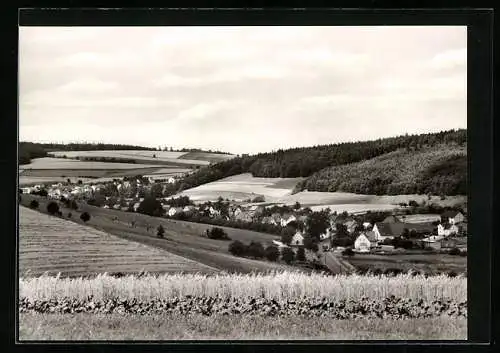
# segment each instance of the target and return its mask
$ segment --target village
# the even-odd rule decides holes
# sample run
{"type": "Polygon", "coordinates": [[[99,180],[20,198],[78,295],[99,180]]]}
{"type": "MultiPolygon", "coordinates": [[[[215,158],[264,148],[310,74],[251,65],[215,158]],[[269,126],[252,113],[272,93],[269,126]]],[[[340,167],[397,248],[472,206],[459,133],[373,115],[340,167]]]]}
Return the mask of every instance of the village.
{"type": "Polygon", "coordinates": [[[261,231],[281,236],[281,240],[274,240],[272,244],[281,249],[288,247],[304,247],[315,252],[331,251],[351,256],[355,254],[386,254],[403,253],[417,250],[431,252],[448,252],[465,255],[467,251],[467,220],[460,210],[447,210],[439,214],[412,214],[409,209],[404,212],[372,212],[353,214],[332,212],[328,209],[323,211],[324,221],[312,242],[308,240],[311,236],[308,226],[308,220],[314,212],[298,203],[292,206],[267,204],[257,197],[244,202],[219,198],[216,202],[193,202],[187,197],[172,198],[168,193],[168,187],[177,181],[179,177],[170,177],[158,180],[141,176],[117,178],[106,182],[67,182],[48,185],[37,185],[19,189],[23,194],[36,194],[60,201],[75,200],[94,206],[126,212],[141,212],[140,206],[147,196],[151,195],[160,202],[162,210],[158,215],[174,219],[261,231]]]}

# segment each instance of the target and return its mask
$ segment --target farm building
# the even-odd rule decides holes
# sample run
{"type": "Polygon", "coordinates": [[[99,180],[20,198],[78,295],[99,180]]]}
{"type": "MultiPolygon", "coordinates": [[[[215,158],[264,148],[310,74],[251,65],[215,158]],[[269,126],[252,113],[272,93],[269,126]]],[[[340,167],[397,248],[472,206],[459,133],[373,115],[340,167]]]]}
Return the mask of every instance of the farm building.
{"type": "Polygon", "coordinates": [[[281,248],[288,247],[288,246],[280,241],[274,240],[273,239],[272,243],[279,248],[281,248]]]}
{"type": "Polygon", "coordinates": [[[465,221],[465,217],[464,216],[461,212],[457,211],[445,211],[441,216],[442,220],[453,225],[461,223],[465,221]]]}
{"type": "Polygon", "coordinates": [[[178,207],[170,207],[168,211],[168,215],[171,217],[177,214],[182,213],[182,208],[178,207]]]}
{"type": "Polygon", "coordinates": [[[295,233],[295,234],[292,238],[291,245],[297,246],[301,246],[303,245],[304,237],[300,231],[299,231],[295,233]]]}
{"type": "Polygon", "coordinates": [[[422,223],[405,223],[401,222],[391,223],[385,223],[381,222],[375,224],[372,231],[376,233],[377,241],[382,241],[388,238],[391,239],[402,235],[406,228],[409,232],[415,232],[421,235],[428,235],[432,234],[435,228],[434,224],[422,223]]]}
{"type": "Polygon", "coordinates": [[[354,249],[359,252],[365,252],[365,253],[370,251],[371,247],[372,246],[370,241],[364,234],[360,234],[356,239],[354,243],[354,249]]]}

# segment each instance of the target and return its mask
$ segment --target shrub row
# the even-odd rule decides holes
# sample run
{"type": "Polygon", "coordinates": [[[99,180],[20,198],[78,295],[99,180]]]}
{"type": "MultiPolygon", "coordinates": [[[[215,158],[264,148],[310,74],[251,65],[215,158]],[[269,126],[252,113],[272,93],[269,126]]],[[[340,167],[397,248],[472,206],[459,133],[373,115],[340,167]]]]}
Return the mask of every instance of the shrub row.
{"type": "Polygon", "coordinates": [[[366,297],[359,301],[349,300],[336,300],[329,298],[305,298],[297,300],[278,300],[262,298],[231,298],[225,299],[218,297],[195,297],[185,296],[166,300],[162,299],[146,302],[141,302],[137,300],[122,300],[115,298],[104,301],[98,301],[89,296],[85,301],[67,297],[59,300],[39,301],[31,301],[25,297],[21,299],[19,305],[20,312],[52,313],[76,313],[80,312],[108,314],[112,313],[131,314],[158,314],[169,313],[188,314],[193,313],[207,315],[229,315],[246,314],[264,316],[285,316],[289,315],[315,317],[333,317],[337,319],[370,318],[404,319],[409,318],[427,318],[445,315],[455,317],[467,317],[467,302],[458,303],[450,300],[427,302],[421,300],[416,302],[409,299],[397,298],[393,296],[382,300],[373,300],[366,297]]]}

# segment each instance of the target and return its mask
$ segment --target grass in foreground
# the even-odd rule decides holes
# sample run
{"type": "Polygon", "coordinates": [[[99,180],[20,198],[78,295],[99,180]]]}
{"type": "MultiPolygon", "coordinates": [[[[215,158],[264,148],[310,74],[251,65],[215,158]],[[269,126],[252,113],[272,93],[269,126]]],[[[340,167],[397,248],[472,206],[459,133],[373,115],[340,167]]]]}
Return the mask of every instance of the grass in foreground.
{"type": "Polygon", "coordinates": [[[19,340],[159,340],[303,340],[308,339],[331,340],[467,340],[467,319],[442,317],[431,319],[390,320],[374,319],[338,320],[328,318],[277,317],[241,316],[164,315],[150,316],[138,316],[114,314],[110,315],[68,314],[20,314],[19,340]]]}

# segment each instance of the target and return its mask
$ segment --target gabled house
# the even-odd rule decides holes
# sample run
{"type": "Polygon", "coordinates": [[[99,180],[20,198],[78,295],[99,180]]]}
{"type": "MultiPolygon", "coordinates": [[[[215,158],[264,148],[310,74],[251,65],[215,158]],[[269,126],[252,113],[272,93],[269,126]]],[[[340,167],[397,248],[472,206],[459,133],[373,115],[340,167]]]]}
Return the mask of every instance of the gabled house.
{"type": "Polygon", "coordinates": [[[139,209],[140,204],[141,203],[138,202],[134,203],[133,207],[135,213],[136,211],[137,213],[138,207],[139,209]]]}
{"type": "Polygon", "coordinates": [[[401,235],[405,227],[403,223],[386,223],[380,222],[375,224],[372,231],[375,233],[375,237],[378,242],[382,242],[386,239],[392,239],[401,235]]]}
{"type": "Polygon", "coordinates": [[[366,253],[370,251],[371,247],[371,243],[368,239],[364,234],[360,234],[356,239],[354,243],[354,249],[359,252],[364,252],[366,253]]]}
{"type": "Polygon", "coordinates": [[[443,221],[453,225],[461,223],[465,221],[465,217],[464,216],[461,212],[457,211],[445,211],[441,216],[441,217],[443,221]]]}
{"type": "Polygon", "coordinates": [[[299,231],[298,230],[292,238],[290,245],[295,246],[302,246],[304,241],[304,237],[302,233],[299,231]]]}
{"type": "Polygon", "coordinates": [[[264,224],[267,224],[278,225],[278,224],[273,218],[269,216],[270,217],[263,217],[261,222],[264,224]]]}

